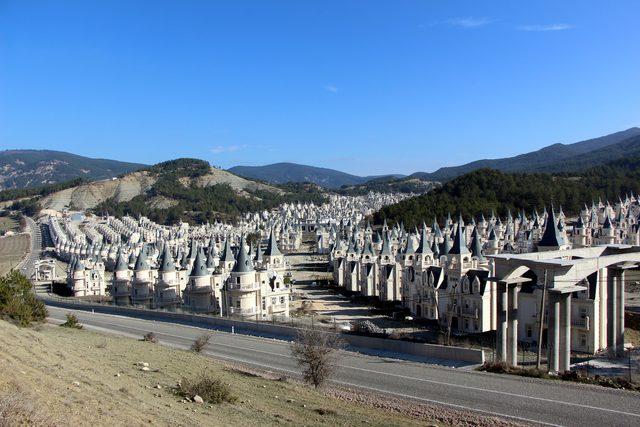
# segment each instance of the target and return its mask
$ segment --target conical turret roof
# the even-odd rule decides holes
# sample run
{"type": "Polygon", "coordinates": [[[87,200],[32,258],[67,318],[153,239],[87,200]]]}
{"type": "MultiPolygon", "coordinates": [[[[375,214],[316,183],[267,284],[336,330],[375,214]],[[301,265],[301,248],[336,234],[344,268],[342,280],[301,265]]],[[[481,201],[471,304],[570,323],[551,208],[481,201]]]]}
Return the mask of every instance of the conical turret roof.
{"type": "Polygon", "coordinates": [[[165,244],[161,260],[159,270],[162,273],[175,271],[175,266],[174,261],[172,257],[170,248],[165,244]]]}
{"type": "Polygon", "coordinates": [[[415,253],[422,254],[432,254],[431,248],[429,247],[429,243],[427,237],[426,225],[424,223],[421,234],[421,237],[418,248],[415,253]]]}
{"type": "Polygon", "coordinates": [[[466,254],[470,253],[468,248],[466,244],[466,237],[464,227],[464,223],[461,216],[460,216],[458,221],[457,228],[454,238],[453,242],[453,246],[449,252],[449,254],[458,254],[456,255],[466,254]]]}
{"type": "Polygon", "coordinates": [[[201,247],[197,251],[193,266],[191,272],[190,277],[199,277],[208,276],[209,272],[206,266],[206,258],[201,247]]]}
{"type": "Polygon", "coordinates": [[[242,236],[239,247],[238,256],[234,266],[232,272],[239,273],[245,273],[254,271],[253,264],[251,258],[247,253],[244,243],[244,236],[242,236]]]}
{"type": "Polygon", "coordinates": [[[126,259],[125,258],[124,254],[120,251],[118,255],[116,264],[115,271],[127,271],[129,268],[129,266],[126,259]]]}
{"type": "Polygon", "coordinates": [[[134,271],[146,271],[150,269],[150,267],[148,263],[146,251],[144,246],[143,246],[137,259],[135,264],[134,271]]]}
{"type": "Polygon", "coordinates": [[[477,228],[474,228],[472,235],[471,250],[472,256],[476,257],[481,262],[485,260],[485,258],[482,252],[482,245],[479,233],[478,234],[477,228]]]}
{"type": "Polygon", "coordinates": [[[557,247],[561,246],[565,242],[561,234],[560,230],[558,230],[556,216],[552,206],[551,213],[547,215],[547,218],[544,232],[542,237],[538,243],[538,246],[547,247],[557,247]]]}
{"type": "Polygon", "coordinates": [[[225,246],[223,252],[222,261],[224,262],[228,262],[235,261],[235,258],[233,252],[231,248],[230,239],[228,236],[225,242],[225,246]]]}
{"type": "Polygon", "coordinates": [[[277,256],[282,255],[281,251],[279,250],[275,236],[274,230],[272,228],[270,235],[267,247],[264,253],[265,256],[277,256]]]}

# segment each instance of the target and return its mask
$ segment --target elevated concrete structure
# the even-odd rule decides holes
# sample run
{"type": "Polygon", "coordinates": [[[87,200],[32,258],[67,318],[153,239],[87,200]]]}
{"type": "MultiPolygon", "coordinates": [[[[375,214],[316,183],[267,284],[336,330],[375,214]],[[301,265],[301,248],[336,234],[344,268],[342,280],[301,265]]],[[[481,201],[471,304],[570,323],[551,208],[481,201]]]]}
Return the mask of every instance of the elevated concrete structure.
{"type": "MultiPolygon", "coordinates": [[[[539,307],[541,292],[546,274],[548,297],[545,305],[546,317],[544,324],[547,330],[548,365],[551,372],[562,372],[568,370],[570,365],[570,351],[575,347],[582,352],[584,344],[572,339],[572,331],[580,330],[588,342],[587,351],[594,352],[606,349],[619,354],[624,350],[624,290],[625,270],[640,265],[640,247],[627,245],[606,245],[579,249],[547,251],[525,254],[508,254],[490,256],[494,262],[495,276],[490,279],[497,283],[497,300],[498,320],[496,342],[498,360],[517,366],[517,347],[519,340],[519,322],[531,319],[531,311],[525,312],[519,309],[521,297],[525,298],[528,306],[539,307]],[[573,301],[579,306],[579,310],[572,309],[573,301]]],[[[534,310],[537,326],[539,332],[539,317],[534,310]]],[[[534,335],[527,330],[525,338],[534,335]]]]}

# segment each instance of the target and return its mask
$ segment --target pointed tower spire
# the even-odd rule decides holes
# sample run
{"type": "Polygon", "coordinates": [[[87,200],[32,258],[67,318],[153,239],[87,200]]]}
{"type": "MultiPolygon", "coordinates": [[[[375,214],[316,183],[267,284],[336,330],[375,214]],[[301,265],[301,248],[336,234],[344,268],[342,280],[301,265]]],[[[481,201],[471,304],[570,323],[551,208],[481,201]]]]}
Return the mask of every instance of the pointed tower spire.
{"type": "Polygon", "coordinates": [[[281,251],[279,250],[275,236],[274,230],[272,228],[270,235],[268,244],[266,249],[264,253],[265,256],[277,256],[282,255],[281,251]]]}
{"type": "Polygon", "coordinates": [[[466,244],[466,237],[464,228],[464,224],[461,214],[458,221],[458,225],[454,239],[453,246],[449,252],[449,254],[455,254],[459,255],[464,254],[468,254],[469,250],[466,244]]]}
{"type": "Polygon", "coordinates": [[[206,265],[206,258],[202,248],[198,248],[196,256],[190,276],[193,277],[197,277],[208,276],[209,272],[206,265]]]}
{"type": "Polygon", "coordinates": [[[122,251],[119,251],[118,255],[117,260],[115,271],[125,271],[129,269],[129,267],[122,251]]]}
{"type": "Polygon", "coordinates": [[[235,264],[233,268],[232,272],[237,273],[244,273],[253,271],[253,264],[251,258],[247,253],[244,242],[244,235],[243,235],[240,242],[238,256],[235,264]]]}
{"type": "Polygon", "coordinates": [[[171,252],[169,247],[165,245],[161,259],[161,262],[159,270],[162,273],[175,271],[175,266],[174,261],[172,257],[171,252]]]}
{"type": "Polygon", "coordinates": [[[472,235],[471,250],[472,256],[476,257],[480,262],[486,261],[482,251],[482,245],[479,234],[477,228],[474,228],[472,235]]]}

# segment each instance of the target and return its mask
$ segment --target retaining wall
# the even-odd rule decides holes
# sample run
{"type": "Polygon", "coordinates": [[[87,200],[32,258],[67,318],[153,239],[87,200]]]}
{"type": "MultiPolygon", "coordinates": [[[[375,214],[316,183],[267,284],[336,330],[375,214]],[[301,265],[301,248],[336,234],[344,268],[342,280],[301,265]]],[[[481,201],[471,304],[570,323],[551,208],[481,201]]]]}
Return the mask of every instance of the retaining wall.
{"type": "MultiPolygon", "coordinates": [[[[287,340],[293,340],[300,328],[264,322],[249,322],[213,316],[140,309],[138,308],[53,299],[42,297],[45,304],[57,307],[95,312],[190,325],[198,325],[229,332],[233,329],[237,333],[263,336],[287,340]]],[[[340,334],[343,341],[347,343],[350,349],[364,353],[378,355],[386,355],[398,358],[422,361],[437,362],[436,358],[443,362],[447,361],[462,362],[466,364],[484,364],[484,350],[439,345],[418,343],[348,334],[340,334]]],[[[332,335],[334,332],[325,332],[332,335]]]]}

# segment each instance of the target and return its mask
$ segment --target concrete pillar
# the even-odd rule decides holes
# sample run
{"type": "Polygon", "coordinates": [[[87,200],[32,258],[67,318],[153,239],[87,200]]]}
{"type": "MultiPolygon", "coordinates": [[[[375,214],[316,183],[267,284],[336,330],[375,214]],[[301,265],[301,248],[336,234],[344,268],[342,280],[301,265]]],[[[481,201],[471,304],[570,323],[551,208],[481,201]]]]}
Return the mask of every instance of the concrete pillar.
{"type": "Polygon", "coordinates": [[[548,347],[548,372],[558,372],[559,370],[560,327],[560,307],[559,294],[551,292],[549,296],[549,319],[547,343],[548,347]]]}
{"type": "Polygon", "coordinates": [[[561,373],[570,369],[571,330],[571,293],[560,295],[560,310],[562,318],[561,322],[562,326],[560,333],[560,339],[561,347],[559,350],[560,357],[559,364],[559,370],[561,373]]]}
{"type": "Polygon", "coordinates": [[[608,331],[608,346],[610,351],[617,354],[618,334],[618,281],[618,277],[615,270],[609,269],[608,273],[609,281],[608,279],[609,295],[609,307],[608,320],[609,324],[608,331]]]}
{"type": "Polygon", "coordinates": [[[607,323],[609,306],[608,301],[608,286],[607,269],[603,268],[598,271],[598,282],[599,302],[600,312],[598,317],[599,325],[598,331],[599,333],[597,345],[594,349],[595,352],[602,349],[607,346],[608,327],[608,321],[607,323]]]}
{"type": "Polygon", "coordinates": [[[500,361],[507,362],[507,340],[508,300],[507,285],[504,283],[498,282],[497,289],[498,290],[497,307],[498,326],[496,332],[496,352],[497,360],[500,361]]]}
{"type": "Polygon", "coordinates": [[[508,316],[508,337],[509,363],[513,366],[517,366],[518,347],[517,349],[518,339],[518,321],[517,317],[518,305],[518,285],[510,285],[510,289],[508,289],[510,302],[510,310],[508,316]]]}
{"type": "Polygon", "coordinates": [[[617,286],[618,284],[617,292],[617,306],[618,312],[615,314],[617,318],[616,321],[617,330],[616,335],[616,346],[618,355],[622,355],[624,352],[624,339],[625,321],[624,317],[625,313],[624,303],[625,281],[625,270],[617,270],[617,286]]]}

